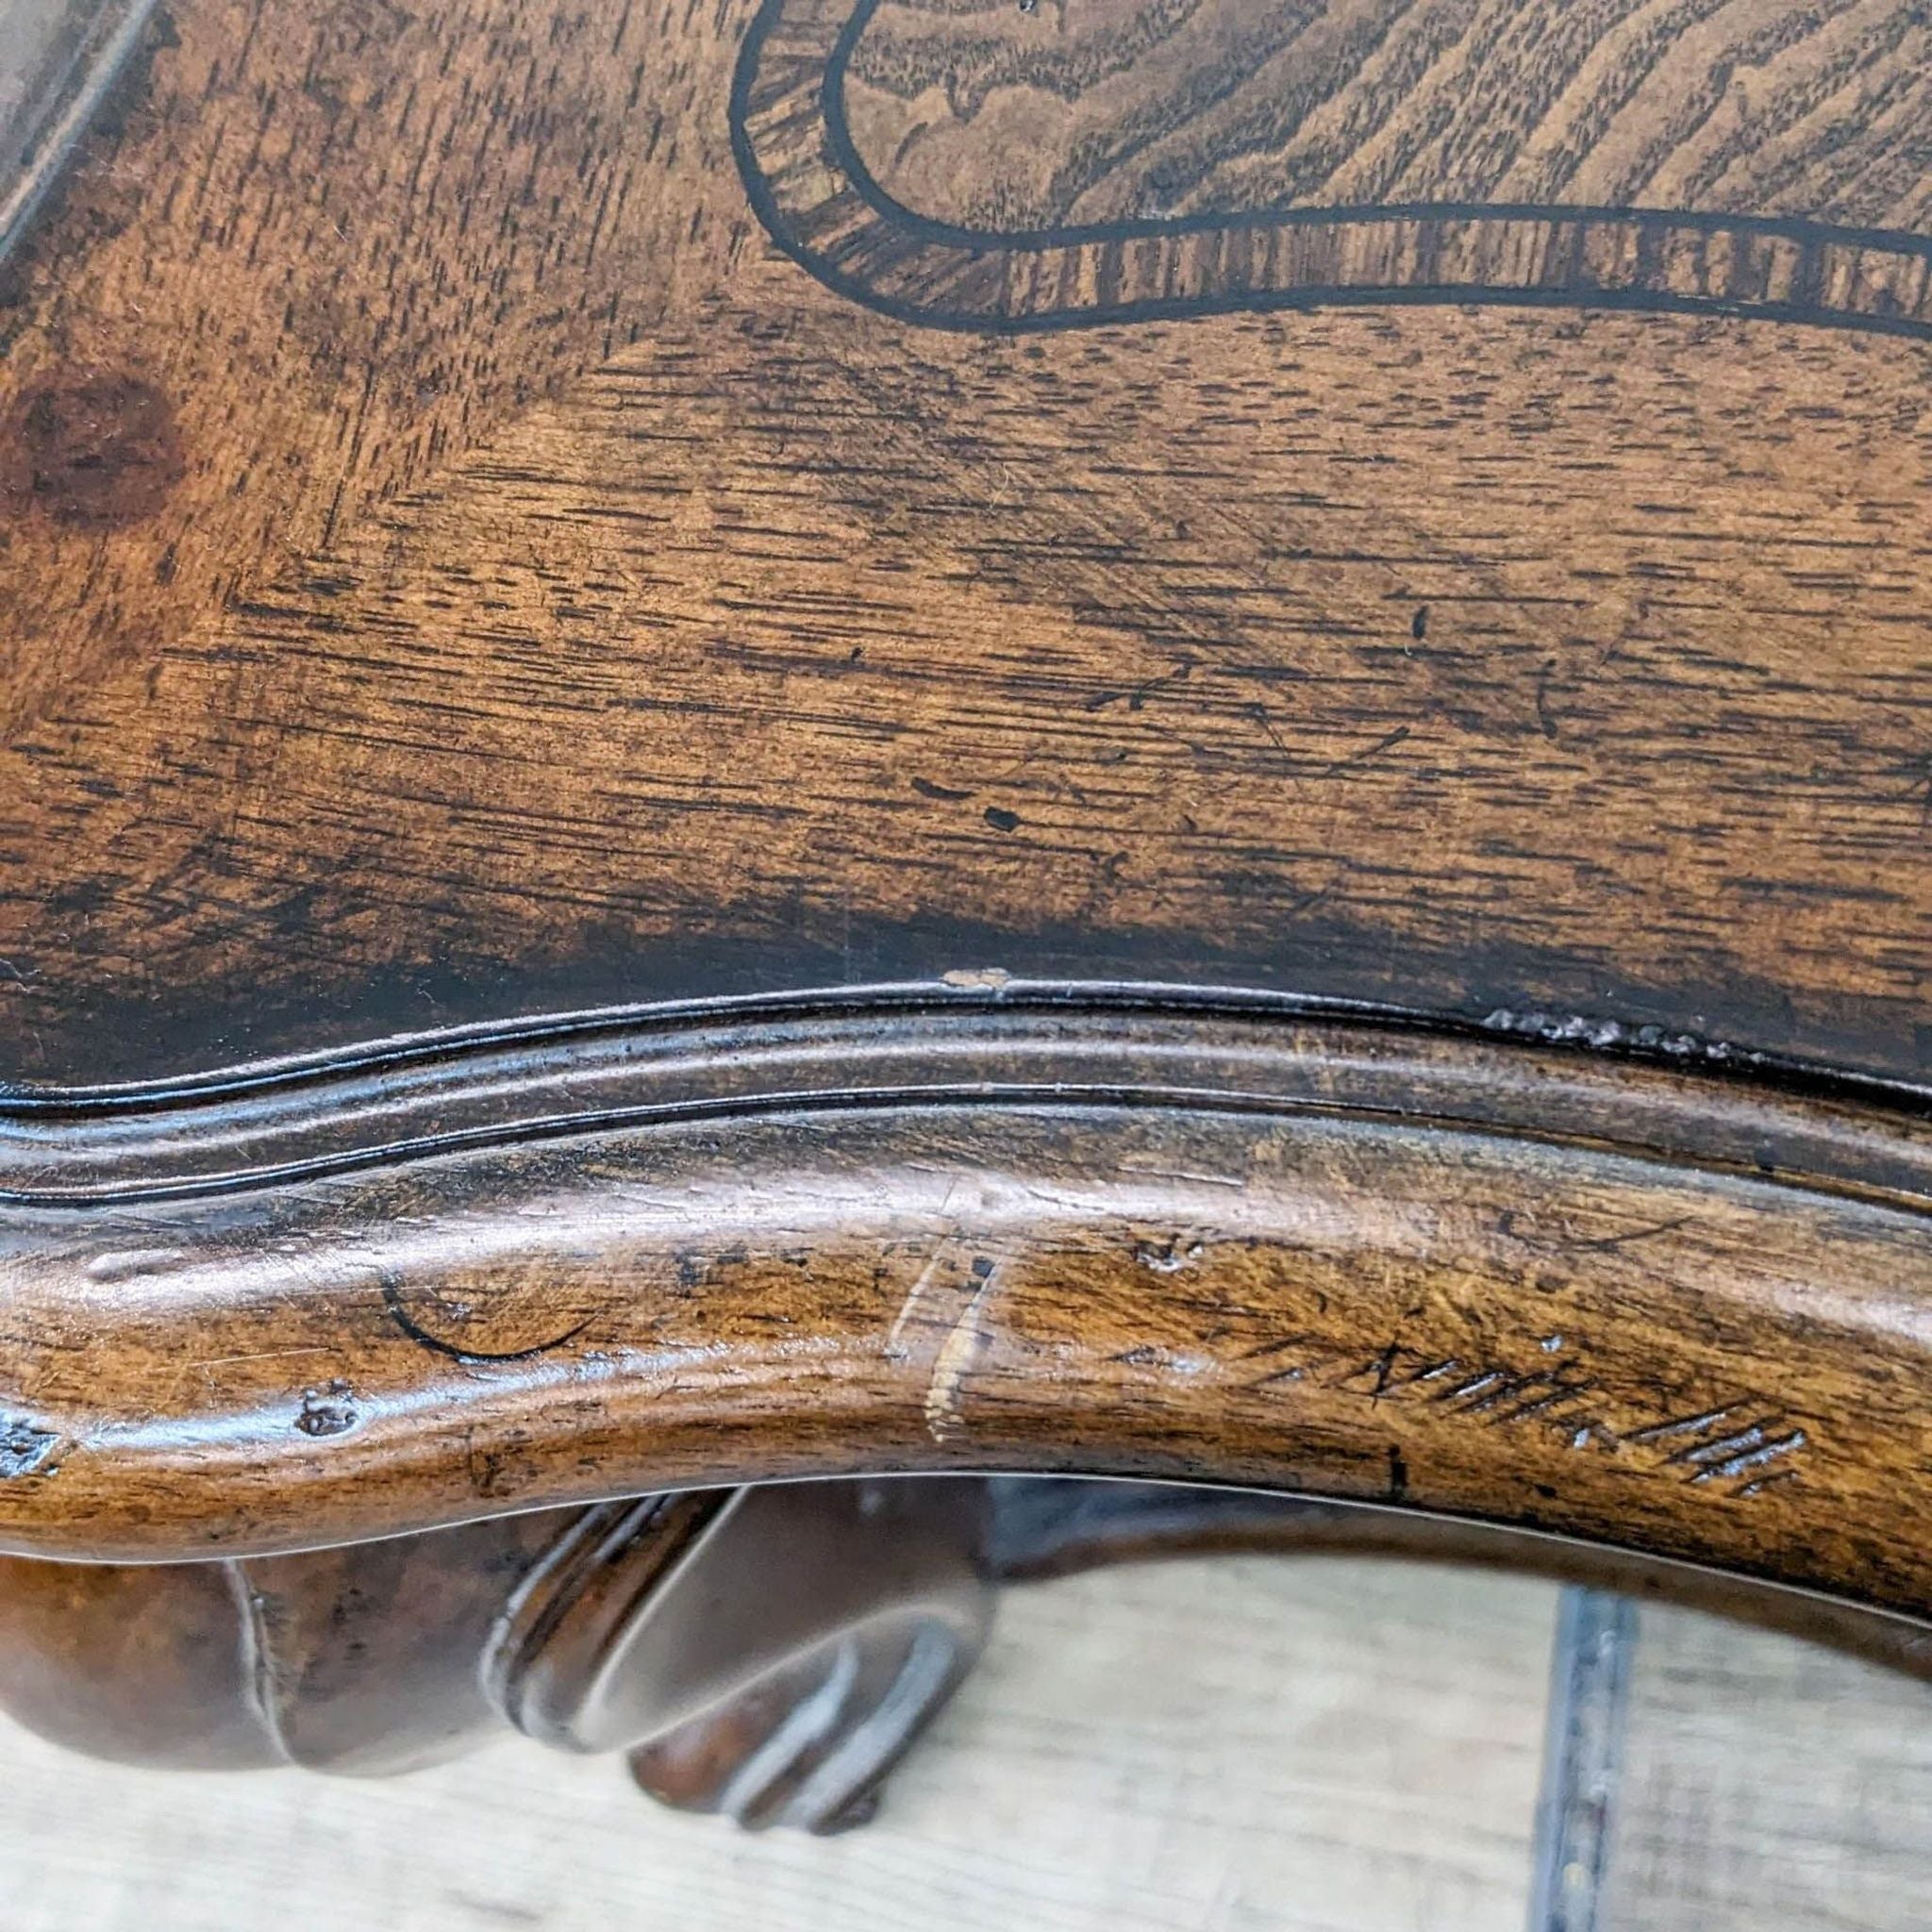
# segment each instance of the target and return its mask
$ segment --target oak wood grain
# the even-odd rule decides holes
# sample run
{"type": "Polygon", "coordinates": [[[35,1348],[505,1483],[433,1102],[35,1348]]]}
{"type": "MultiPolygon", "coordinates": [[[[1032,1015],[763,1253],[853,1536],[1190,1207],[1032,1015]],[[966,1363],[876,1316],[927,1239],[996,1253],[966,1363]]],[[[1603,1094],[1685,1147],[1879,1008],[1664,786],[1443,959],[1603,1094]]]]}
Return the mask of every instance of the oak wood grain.
{"type": "Polygon", "coordinates": [[[1173,137],[1130,163],[1094,149],[1062,213],[1118,213],[1191,141],[1183,208],[1293,213],[1325,195],[1599,194],[1678,213],[1822,224],[1810,241],[1583,242],[1569,269],[1501,217],[1469,232],[1469,284],[1416,286],[1410,262],[1268,314],[1267,263],[1190,231],[1104,244],[1106,260],[1230,313],[1013,334],[1046,292],[982,237],[951,284],[963,336],[869,309],[877,276],[926,275],[897,227],[846,231],[817,124],[840,8],[689,14],[592,0],[540,17],[498,0],[436,8],[201,0],[173,9],[58,210],[10,264],[0,430],[0,1072],[43,1085],[156,1078],[566,1008],[936,981],[952,970],[1363,1002],[1615,1044],[1802,1058],[1924,1086],[1927,344],[1846,327],[1906,318],[1924,111],[1913,10],[1875,4],[1818,9],[1472,7],[883,16],[857,39],[854,126],[882,168],[901,101],[972,218],[1016,153],[1003,103],[1067,119],[1066,151],[1149,112],[1173,137]],[[1751,263],[1785,291],[1758,319],[1724,312],[1751,263]],[[1075,69],[1060,92],[1024,77],[1048,31],[1075,69]],[[1466,134],[1499,93],[1520,105],[1491,151],[1466,134]],[[1291,183],[1301,125],[1341,130],[1291,183]],[[1387,62],[1439,52],[1397,105],[1387,62]],[[1396,137],[1440,107],[1439,142],[1396,137]]]}
{"type": "Polygon", "coordinates": [[[958,6],[952,0],[887,0],[870,11],[845,69],[848,111],[858,150],[882,190],[920,214],[965,226],[1002,229],[1213,213],[1439,205],[1690,210],[1923,234],[1932,227],[1932,198],[1915,137],[1925,125],[1932,28],[1912,7],[1847,0],[1806,8],[1712,0],[1659,8],[1632,0],[1554,8],[1532,0],[1311,0],[1262,9],[1229,0],[1185,6],[1138,0],[1066,0],[1052,8],[958,6]]]}
{"type": "Polygon", "coordinates": [[[1932,1618],[1925,1541],[1932,773],[1932,291],[1924,9],[1844,0],[1797,13],[1755,0],[1441,0],[945,10],[851,0],[513,2],[191,0],[162,15],[0,297],[0,1544],[63,1557],[245,1557],[677,1486],[884,1470],[1055,1468],[1246,1482],[1560,1534],[1932,1618]]]}

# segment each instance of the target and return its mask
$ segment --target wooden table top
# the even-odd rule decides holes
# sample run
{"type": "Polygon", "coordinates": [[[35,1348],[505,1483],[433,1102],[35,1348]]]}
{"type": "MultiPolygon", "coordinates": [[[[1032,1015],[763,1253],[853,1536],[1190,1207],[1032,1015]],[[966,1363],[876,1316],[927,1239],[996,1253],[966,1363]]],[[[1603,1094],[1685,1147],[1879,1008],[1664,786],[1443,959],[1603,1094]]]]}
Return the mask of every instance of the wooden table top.
{"type": "Polygon", "coordinates": [[[1718,1063],[1797,1062],[1924,1093],[1932,809],[1932,24],[1905,0],[1565,6],[1547,0],[1070,0],[969,8],[941,0],[584,0],[535,9],[520,0],[183,0],[161,12],[58,197],[0,275],[0,1076],[27,1088],[159,1081],[445,1029],[656,1003],[999,990],[1340,1005],[1718,1063]]]}

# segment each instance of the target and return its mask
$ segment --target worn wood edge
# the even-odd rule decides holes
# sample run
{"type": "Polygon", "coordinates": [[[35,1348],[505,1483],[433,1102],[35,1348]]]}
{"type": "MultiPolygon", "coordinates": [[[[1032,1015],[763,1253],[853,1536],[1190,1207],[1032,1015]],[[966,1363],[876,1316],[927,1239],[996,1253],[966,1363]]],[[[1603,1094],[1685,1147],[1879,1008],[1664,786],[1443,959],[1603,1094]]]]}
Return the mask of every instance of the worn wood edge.
{"type": "Polygon", "coordinates": [[[159,0],[115,0],[100,7],[75,40],[63,73],[50,94],[32,105],[25,125],[0,134],[0,161],[15,167],[11,180],[0,176],[0,262],[25,236],[56,190],[61,171],[119,82],[141,44],[159,0]]]}
{"type": "Polygon", "coordinates": [[[1236,1017],[1340,1024],[1584,1053],[1612,1061],[1742,1077],[1785,1090],[1867,1102],[1932,1118],[1932,1085],[1843,1062],[1779,1053],[1733,1039],[1593,1011],[1496,1008],[1479,1015],[1365,999],[1201,980],[1052,978],[1017,974],[996,966],[972,966],[929,978],[795,988],[529,1012],[429,1029],[384,1033],[311,1051],[280,1053],[137,1079],[95,1082],[0,1078],[0,1120],[121,1113],[397,1071],[495,1050],[544,1046],[706,1023],[876,1016],[988,1007],[1236,1017]]]}
{"type": "MultiPolygon", "coordinates": [[[[406,1159],[78,1205],[0,1208],[0,1546],[25,1554],[134,1559],[299,1548],[669,1487],[924,1469],[1040,1471],[1217,1479],[1545,1530],[1925,1616],[1932,1593],[1917,1504],[1931,1456],[1932,1280],[1921,1123],[1713,1080],[1466,1041],[1401,1040],[1394,1062],[1271,1045],[1284,1092],[1212,1090],[1266,1057],[1230,1023],[1193,1022],[1187,1080],[1161,1073],[1158,1028],[1099,1039],[988,1004],[962,1011],[967,1079],[943,1093],[857,1089],[865,1054],[840,1031],[779,1043],[844,1071],[817,1100],[767,1079],[765,1104],[579,1119],[553,1139],[502,1132],[406,1159]],[[1055,1054],[1114,1056],[1110,1086],[1066,1081],[1055,1054]]],[[[876,1054],[937,1052],[929,1014],[876,1054]]],[[[713,1050],[713,1072],[758,1061],[713,1050]]]]}
{"type": "Polygon", "coordinates": [[[1454,1124],[1557,1142],[1600,1146],[1909,1202],[1932,1201],[1932,1126],[1907,1091],[1874,1105],[1870,1084],[1807,1071],[1754,1079],[1679,1072],[1637,1055],[1596,1054],[1360,1016],[1352,1019],[1056,988],[1011,988],[991,985],[821,1004],[721,1003],[708,1009],[579,1017],[468,1036],[378,1044],[330,1061],[237,1072],[176,1090],[0,1096],[0,1205],[76,1207],[275,1185],[461,1151],[705,1115],[724,1119],[778,1108],[978,1104],[1041,1098],[1268,1112],[1324,1111],[1454,1124]]]}
{"type": "Polygon", "coordinates": [[[1226,1555],[1380,1557],[1395,1561],[1498,1572],[1703,1612],[1824,1646],[1885,1668],[1932,1682],[1932,1623],[1868,1610],[1807,1591],[1738,1580],[1698,1566],[1580,1544],[1553,1535],[1423,1515],[1373,1504],[1327,1502],[1231,1489],[1114,1480],[1095,1482],[993,1477],[993,1569],[1006,1583],[1047,1581],[1121,1563],[1226,1555]]]}

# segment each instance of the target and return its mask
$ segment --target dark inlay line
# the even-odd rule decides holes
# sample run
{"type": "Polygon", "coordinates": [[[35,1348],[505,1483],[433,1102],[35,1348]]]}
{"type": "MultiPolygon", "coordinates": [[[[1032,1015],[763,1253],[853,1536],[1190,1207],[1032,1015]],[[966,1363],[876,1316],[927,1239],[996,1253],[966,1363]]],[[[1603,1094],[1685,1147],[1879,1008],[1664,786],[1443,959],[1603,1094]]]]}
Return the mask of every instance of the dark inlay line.
{"type": "Polygon", "coordinates": [[[734,153],[753,208],[779,249],[837,294],[903,321],[946,329],[1008,333],[1341,305],[1479,304],[1732,315],[1932,339],[1932,236],[1797,217],[1557,204],[1426,202],[1374,207],[1295,207],[994,232],[932,221],[893,199],[868,169],[850,129],[844,96],[848,64],[881,0],[860,0],[841,19],[841,0],[765,0],[741,51],[728,110],[734,153]],[[1418,265],[1410,280],[1369,267],[1347,280],[1319,272],[1338,252],[1322,244],[1379,228],[1409,245],[1386,251],[1418,265]]]}

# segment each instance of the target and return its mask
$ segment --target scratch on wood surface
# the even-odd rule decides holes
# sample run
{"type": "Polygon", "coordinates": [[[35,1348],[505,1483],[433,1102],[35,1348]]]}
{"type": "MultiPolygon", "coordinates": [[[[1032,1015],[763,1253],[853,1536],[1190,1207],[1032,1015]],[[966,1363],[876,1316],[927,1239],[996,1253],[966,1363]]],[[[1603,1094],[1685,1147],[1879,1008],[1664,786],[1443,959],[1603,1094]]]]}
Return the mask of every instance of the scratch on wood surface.
{"type": "Polygon", "coordinates": [[[950,1244],[942,1244],[928,1259],[910,1288],[887,1336],[885,1352],[889,1357],[903,1357],[906,1352],[902,1340],[908,1327],[918,1316],[935,1280],[949,1277],[953,1252],[950,1244]]]}
{"type": "Polygon", "coordinates": [[[1546,1334],[1536,1344],[1541,1366],[1437,1353],[1394,1339],[1369,1355],[1351,1343],[1300,1334],[1246,1350],[1242,1359],[1266,1358],[1292,1345],[1298,1359],[1291,1369],[1257,1375],[1245,1385],[1252,1391],[1305,1380],[1313,1390],[1366,1398],[1372,1405],[1424,1403],[1448,1417],[1503,1428],[1530,1424],[1558,1432],[1572,1452],[1592,1449],[1677,1473],[1692,1487],[1725,1485],[1719,1492],[1734,1500],[1751,1500],[1777,1483],[1795,1479],[1799,1471],[1787,1466],[1812,1445],[1810,1436],[1760,1394],[1742,1393],[1724,1403],[1655,1421],[1629,1416],[1608,1389],[1575,1362],[1548,1363],[1548,1357],[1570,1345],[1569,1338],[1546,1334]]]}
{"type": "Polygon", "coordinates": [[[53,1474],[58,1467],[54,1459],[59,1441],[58,1434],[24,1417],[0,1414],[0,1479],[53,1474]]]}
{"type": "Polygon", "coordinates": [[[944,984],[955,989],[995,991],[1003,990],[1011,983],[1013,975],[1005,969],[997,967],[959,968],[947,971],[941,976],[944,984]]]}
{"type": "Polygon", "coordinates": [[[945,1337],[936,1356],[924,1397],[924,1409],[927,1428],[936,1442],[941,1442],[962,1424],[958,1406],[958,1390],[986,1337],[981,1316],[997,1276],[997,1264],[988,1263],[970,1300],[945,1337]]]}

